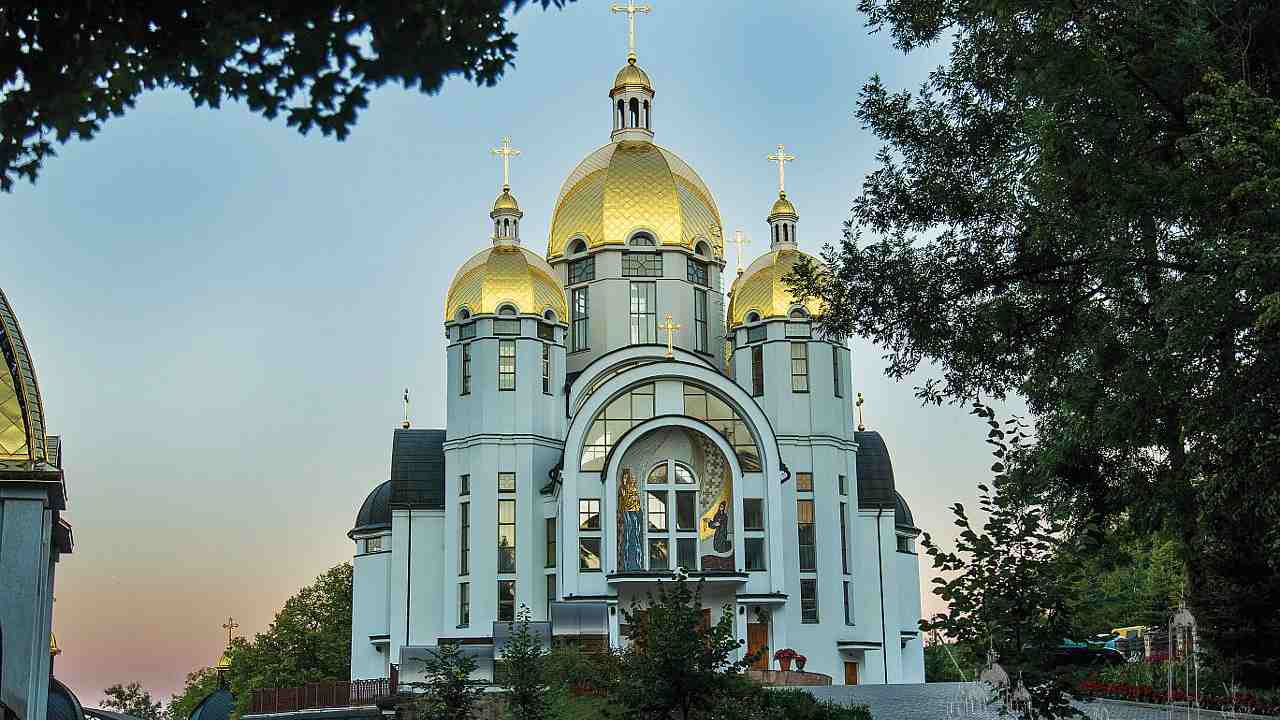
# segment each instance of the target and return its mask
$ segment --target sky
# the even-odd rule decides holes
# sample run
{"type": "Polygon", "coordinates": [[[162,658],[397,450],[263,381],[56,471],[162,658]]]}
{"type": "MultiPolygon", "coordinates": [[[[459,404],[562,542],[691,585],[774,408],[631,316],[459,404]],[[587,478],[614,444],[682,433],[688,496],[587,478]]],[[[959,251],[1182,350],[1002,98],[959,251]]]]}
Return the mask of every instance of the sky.
{"type": "MultiPolygon", "coordinates": [[[[525,244],[542,251],[558,186],[584,155],[609,140],[609,87],[626,54],[626,23],[601,0],[582,0],[560,11],[528,6],[513,18],[520,45],[516,64],[495,88],[479,88],[454,78],[434,97],[392,85],[378,90],[346,142],[298,132],[233,104],[212,111],[171,90],[148,93],[126,116],[108,121],[96,139],[60,146],[34,187],[24,182],[0,200],[0,279],[33,353],[50,430],[62,436],[75,550],[58,565],[54,628],[63,649],[56,672],[88,706],[99,704],[106,685],[137,680],[161,699],[180,689],[186,672],[215,662],[226,639],[221,624],[232,615],[247,634],[263,631],[287,597],[354,551],[345,535],[365,494],[389,476],[390,443],[409,387],[416,427],[443,427],[443,300],[454,270],[489,241],[489,207],[499,190],[502,168],[489,151],[506,134],[523,153],[511,163],[512,185],[524,211],[525,244]]],[[[748,257],[767,250],[766,214],[776,194],[776,167],[764,158],[781,142],[798,159],[787,166],[787,188],[800,213],[799,244],[811,253],[836,240],[880,142],[853,117],[859,89],[876,72],[894,89],[914,89],[945,56],[945,47],[903,56],[883,34],[870,34],[853,2],[656,2],[654,12],[637,20],[638,58],[655,85],[654,138],[690,163],[712,189],[728,233],[741,227],[753,241],[748,257]]],[[[950,542],[952,502],[971,504],[990,464],[982,426],[961,407],[921,408],[912,391],[928,373],[898,383],[883,376],[882,351],[858,338],[854,345],[854,389],[865,393],[867,425],[886,436],[899,485],[920,527],[950,542]]],[[[922,557],[925,613],[942,606],[929,593],[928,559],[922,557]]]]}

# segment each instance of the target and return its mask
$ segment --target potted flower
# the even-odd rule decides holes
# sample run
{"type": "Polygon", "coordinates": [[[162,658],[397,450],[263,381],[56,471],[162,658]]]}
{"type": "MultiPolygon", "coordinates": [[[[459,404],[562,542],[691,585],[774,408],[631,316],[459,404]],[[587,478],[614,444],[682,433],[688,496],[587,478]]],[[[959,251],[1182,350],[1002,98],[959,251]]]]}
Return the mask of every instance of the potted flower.
{"type": "Polygon", "coordinates": [[[807,657],[801,654],[797,654],[795,658],[796,665],[799,671],[803,672],[807,663],[807,657]]]}
{"type": "Polygon", "coordinates": [[[779,663],[781,671],[789,671],[791,666],[792,661],[799,657],[797,652],[790,648],[783,648],[774,653],[774,659],[779,663]]]}

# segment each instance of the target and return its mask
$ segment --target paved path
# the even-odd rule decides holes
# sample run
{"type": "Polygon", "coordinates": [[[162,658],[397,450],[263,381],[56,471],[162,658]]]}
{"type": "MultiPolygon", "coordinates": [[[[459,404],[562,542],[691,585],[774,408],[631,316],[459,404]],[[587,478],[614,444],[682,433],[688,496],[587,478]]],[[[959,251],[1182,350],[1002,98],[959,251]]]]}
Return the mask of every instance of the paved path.
{"type": "MultiPolygon", "coordinates": [[[[860,704],[869,706],[874,720],[997,720],[1000,716],[991,708],[965,701],[961,683],[931,683],[919,685],[883,685],[835,686],[804,688],[815,696],[844,704],[860,704]]],[[[1183,710],[1170,716],[1163,707],[1113,701],[1098,701],[1078,705],[1091,720],[1183,720],[1188,717],[1183,710]]],[[[1222,720],[1227,716],[1216,711],[1200,710],[1198,720],[1222,720]]]]}

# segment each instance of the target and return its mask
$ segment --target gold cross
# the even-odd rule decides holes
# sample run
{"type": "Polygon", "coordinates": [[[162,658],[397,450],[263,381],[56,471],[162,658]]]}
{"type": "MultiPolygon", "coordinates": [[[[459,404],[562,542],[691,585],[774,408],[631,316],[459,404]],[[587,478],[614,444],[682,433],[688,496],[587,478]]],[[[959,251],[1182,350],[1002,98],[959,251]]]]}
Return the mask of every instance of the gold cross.
{"type": "Polygon", "coordinates": [[[511,158],[520,155],[521,151],[512,147],[511,142],[509,137],[503,137],[499,148],[495,148],[491,149],[491,153],[502,158],[503,166],[503,191],[509,190],[509,162],[511,158]]]}
{"type": "Polygon", "coordinates": [[[858,412],[858,420],[857,431],[865,431],[865,426],[863,420],[863,412],[862,408],[864,401],[863,393],[859,392],[857,394],[856,405],[858,412]]]}
{"type": "Polygon", "coordinates": [[[230,645],[234,635],[234,631],[240,627],[234,620],[230,615],[226,623],[222,625],[223,629],[227,630],[227,643],[230,645]]]}
{"type": "Polygon", "coordinates": [[[674,323],[671,313],[667,313],[665,317],[665,322],[658,327],[667,331],[667,347],[666,357],[670,359],[674,357],[673,348],[673,335],[674,331],[681,329],[682,326],[674,323]]]}
{"type": "Polygon", "coordinates": [[[777,152],[766,157],[767,159],[778,163],[779,175],[779,188],[780,194],[785,192],[785,183],[784,166],[786,162],[795,161],[795,156],[786,153],[783,144],[777,145],[777,152]]]}
{"type": "Polygon", "coordinates": [[[636,5],[634,0],[627,0],[627,5],[616,3],[612,4],[610,9],[614,13],[626,13],[628,17],[628,60],[633,62],[636,58],[635,45],[635,16],[640,13],[647,14],[652,11],[652,7],[648,5],[636,5]]]}
{"type": "Polygon", "coordinates": [[[743,271],[742,261],[742,249],[744,245],[750,244],[750,242],[746,237],[744,232],[741,229],[735,230],[733,238],[731,242],[737,246],[737,270],[739,273],[743,271]]]}

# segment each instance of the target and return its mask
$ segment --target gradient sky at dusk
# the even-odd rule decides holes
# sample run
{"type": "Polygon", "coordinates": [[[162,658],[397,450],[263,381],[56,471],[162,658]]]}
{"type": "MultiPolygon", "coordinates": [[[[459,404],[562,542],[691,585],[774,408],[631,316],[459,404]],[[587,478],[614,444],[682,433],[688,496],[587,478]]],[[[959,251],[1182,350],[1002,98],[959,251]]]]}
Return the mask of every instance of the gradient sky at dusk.
{"type": "MultiPolygon", "coordinates": [[[[179,689],[186,672],[215,661],[223,645],[222,621],[233,614],[247,633],[261,631],[291,593],[353,552],[345,535],[366,492],[387,478],[391,435],[401,416],[400,390],[410,387],[415,426],[443,427],[443,299],[454,270],[488,241],[488,209],[500,185],[500,166],[488,152],[507,133],[524,153],[512,163],[512,184],[524,210],[524,242],[541,251],[559,184],[582,157],[609,140],[609,85],[625,57],[625,22],[599,0],[584,0],[561,11],[522,10],[512,26],[521,35],[517,66],[495,88],[477,88],[455,78],[435,98],[391,86],[378,91],[347,142],[299,134],[233,104],[213,112],[174,92],[152,92],[92,141],[62,146],[37,183],[0,198],[0,246],[9,260],[0,277],[34,355],[50,429],[62,437],[76,551],[58,567],[54,626],[63,649],[56,672],[89,705],[97,705],[107,684],[139,680],[161,698],[179,689]]],[[[767,249],[765,216],[776,192],[776,169],[764,157],[780,142],[799,158],[787,167],[788,191],[800,211],[800,244],[812,253],[836,239],[879,143],[852,115],[859,89],[876,72],[892,87],[914,89],[944,56],[941,49],[904,58],[883,35],[869,35],[852,2],[658,2],[638,23],[639,58],[655,84],[655,138],[695,167],[716,196],[728,232],[741,226],[753,239],[752,256],[767,249]]],[[[971,500],[990,463],[981,426],[960,408],[920,409],[909,382],[885,380],[880,350],[855,340],[854,388],[867,394],[868,425],[886,433],[900,487],[922,528],[951,537],[950,502],[971,500]]]]}

